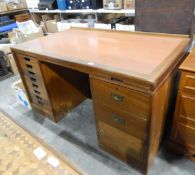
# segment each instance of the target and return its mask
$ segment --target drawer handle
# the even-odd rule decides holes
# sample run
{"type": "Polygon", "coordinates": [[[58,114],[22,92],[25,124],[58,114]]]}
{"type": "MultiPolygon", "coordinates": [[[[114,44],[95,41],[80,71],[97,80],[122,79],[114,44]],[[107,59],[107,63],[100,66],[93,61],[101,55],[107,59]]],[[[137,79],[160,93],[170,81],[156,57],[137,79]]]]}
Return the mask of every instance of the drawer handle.
{"type": "Polygon", "coordinates": [[[112,119],[115,123],[124,125],[125,124],[125,120],[121,117],[116,115],[114,115],[113,114],[112,119]]]}
{"type": "Polygon", "coordinates": [[[31,79],[30,77],[31,81],[36,82],[38,80],[36,79],[31,77],[31,79]]]}
{"type": "Polygon", "coordinates": [[[38,85],[34,84],[32,84],[33,87],[38,88],[38,85]]]}
{"type": "Polygon", "coordinates": [[[34,66],[27,64],[26,64],[27,68],[33,69],[31,68],[34,66]]]}
{"type": "Polygon", "coordinates": [[[35,75],[35,73],[31,71],[29,71],[27,72],[31,75],[35,75]]]}
{"type": "Polygon", "coordinates": [[[36,95],[36,98],[40,100],[42,100],[42,98],[40,96],[36,95]]]}
{"type": "Polygon", "coordinates": [[[119,79],[118,78],[112,77],[111,77],[111,80],[117,82],[122,83],[124,81],[119,79]]]}
{"type": "Polygon", "coordinates": [[[102,136],[104,135],[104,130],[103,129],[99,129],[99,133],[101,137],[102,136]]]}
{"type": "Polygon", "coordinates": [[[44,105],[44,103],[42,101],[38,100],[38,102],[40,105],[44,105]]]}
{"type": "Polygon", "coordinates": [[[40,94],[40,92],[36,90],[33,91],[37,94],[40,94]]]}
{"type": "Polygon", "coordinates": [[[111,96],[112,100],[116,101],[120,103],[122,103],[124,100],[124,96],[118,94],[112,93],[111,92],[111,96]]]}
{"type": "Polygon", "coordinates": [[[27,61],[30,61],[30,58],[26,57],[23,58],[27,61]]]}

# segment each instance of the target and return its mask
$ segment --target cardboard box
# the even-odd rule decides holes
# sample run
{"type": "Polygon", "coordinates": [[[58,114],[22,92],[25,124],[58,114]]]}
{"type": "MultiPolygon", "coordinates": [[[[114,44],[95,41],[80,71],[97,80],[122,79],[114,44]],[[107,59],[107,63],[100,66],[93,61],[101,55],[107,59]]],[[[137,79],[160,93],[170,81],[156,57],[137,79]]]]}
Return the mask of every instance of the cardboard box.
{"type": "Polygon", "coordinates": [[[40,27],[38,30],[38,32],[36,32],[28,34],[25,35],[18,30],[17,35],[19,38],[18,38],[16,43],[15,39],[16,41],[16,36],[15,32],[10,32],[9,31],[8,36],[12,44],[16,44],[20,43],[34,39],[41,37],[42,37],[44,36],[43,31],[40,27]]]}
{"type": "Polygon", "coordinates": [[[12,54],[10,54],[6,56],[7,58],[8,63],[12,72],[14,75],[18,74],[18,69],[15,62],[14,58],[12,54]]]}
{"type": "Polygon", "coordinates": [[[7,7],[9,11],[19,9],[27,8],[27,6],[25,0],[5,0],[6,4],[7,2],[7,7]]]}
{"type": "Polygon", "coordinates": [[[124,9],[135,9],[135,0],[124,0],[124,9]]]}
{"type": "Polygon", "coordinates": [[[21,8],[20,4],[15,4],[10,3],[6,5],[8,6],[7,7],[8,11],[16,10],[17,9],[21,9],[21,8]]]}
{"type": "Polygon", "coordinates": [[[123,7],[123,0],[103,0],[103,5],[104,9],[113,9],[111,10],[118,9],[122,9],[123,7]]]}
{"type": "Polygon", "coordinates": [[[7,4],[4,2],[0,2],[0,12],[4,12],[8,10],[7,8],[7,4]]]}
{"type": "Polygon", "coordinates": [[[54,33],[58,32],[58,28],[56,20],[48,20],[50,21],[45,21],[46,27],[48,33],[54,33]]]}
{"type": "Polygon", "coordinates": [[[40,27],[38,32],[29,34],[24,36],[24,41],[27,41],[32,40],[37,38],[42,37],[44,36],[43,31],[40,27]]]}
{"type": "Polygon", "coordinates": [[[23,14],[15,15],[15,20],[18,22],[22,22],[30,20],[30,16],[29,13],[25,13],[23,14]]]}

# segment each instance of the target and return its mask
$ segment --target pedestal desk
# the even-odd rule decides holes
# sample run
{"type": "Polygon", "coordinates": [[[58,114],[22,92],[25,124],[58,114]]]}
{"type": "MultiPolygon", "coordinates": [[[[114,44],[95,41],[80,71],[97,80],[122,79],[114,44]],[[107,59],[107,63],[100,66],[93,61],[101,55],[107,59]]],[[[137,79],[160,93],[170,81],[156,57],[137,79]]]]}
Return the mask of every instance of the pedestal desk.
{"type": "Polygon", "coordinates": [[[71,29],[71,30],[26,42],[15,46],[12,49],[22,79],[24,84],[33,110],[38,111],[46,117],[56,122],[66,115],[70,111],[82,102],[87,98],[92,98],[93,100],[99,144],[102,148],[140,170],[141,172],[146,173],[156,155],[159,145],[167,109],[173,77],[184,58],[188,48],[190,39],[187,36],[156,34],[121,32],[84,29],[71,29]]]}
{"type": "Polygon", "coordinates": [[[180,73],[181,73],[179,89],[177,98],[177,102],[174,117],[171,134],[170,137],[168,144],[169,148],[175,152],[181,154],[183,154],[190,159],[195,162],[195,47],[180,67],[180,73]]]}

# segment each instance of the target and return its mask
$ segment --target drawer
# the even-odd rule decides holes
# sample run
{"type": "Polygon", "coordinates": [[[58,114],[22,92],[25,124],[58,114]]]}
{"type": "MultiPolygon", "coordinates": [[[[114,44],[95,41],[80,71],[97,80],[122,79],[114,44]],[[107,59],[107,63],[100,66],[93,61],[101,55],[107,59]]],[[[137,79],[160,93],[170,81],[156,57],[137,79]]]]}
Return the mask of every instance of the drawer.
{"type": "Polygon", "coordinates": [[[50,105],[48,99],[46,99],[39,95],[34,94],[30,94],[32,102],[33,103],[34,103],[40,106],[40,107],[47,108],[49,110],[50,109],[50,105]]]}
{"type": "Polygon", "coordinates": [[[35,91],[33,90],[42,91],[40,92],[44,91],[45,93],[45,88],[44,87],[46,86],[44,86],[42,78],[38,77],[40,78],[33,77],[29,77],[24,75],[25,76],[23,76],[30,92],[30,90],[35,91]]]}
{"type": "Polygon", "coordinates": [[[127,161],[131,159],[137,160],[138,161],[143,162],[144,145],[144,141],[136,137],[132,136],[117,129],[113,127],[102,122],[97,121],[99,141],[100,144],[103,148],[116,156],[121,159],[127,161]]]}
{"type": "Polygon", "coordinates": [[[93,91],[92,92],[93,96],[93,100],[96,102],[107,105],[115,109],[119,109],[137,117],[144,118],[144,119],[148,118],[148,117],[150,113],[150,104],[151,100],[149,96],[148,96],[143,93],[137,92],[127,88],[117,85],[100,80],[99,79],[91,78],[91,83],[93,91]]]}
{"type": "Polygon", "coordinates": [[[18,54],[17,57],[18,62],[24,74],[32,74],[30,75],[36,74],[40,75],[40,71],[39,64],[38,60],[37,60],[34,58],[33,58],[26,56],[18,54]]]}
{"type": "Polygon", "coordinates": [[[195,129],[195,120],[190,118],[185,118],[187,117],[180,116],[179,119],[179,123],[183,124],[184,125],[195,129]]]}
{"type": "Polygon", "coordinates": [[[183,90],[188,91],[194,93],[195,93],[195,74],[193,73],[182,71],[181,78],[180,89],[183,90]]]}
{"type": "Polygon", "coordinates": [[[181,92],[179,93],[180,105],[180,116],[181,116],[193,119],[194,121],[195,119],[195,95],[189,93],[181,92]]]}
{"type": "Polygon", "coordinates": [[[120,130],[130,134],[131,135],[139,138],[144,140],[146,139],[147,131],[147,123],[146,119],[138,118],[133,116],[132,115],[125,112],[115,109],[110,108],[107,106],[96,103],[95,104],[95,108],[96,120],[104,122],[120,130]]]}
{"type": "Polygon", "coordinates": [[[190,146],[195,148],[195,128],[192,128],[182,124],[178,124],[177,136],[176,137],[177,141],[184,146],[190,146]]]}

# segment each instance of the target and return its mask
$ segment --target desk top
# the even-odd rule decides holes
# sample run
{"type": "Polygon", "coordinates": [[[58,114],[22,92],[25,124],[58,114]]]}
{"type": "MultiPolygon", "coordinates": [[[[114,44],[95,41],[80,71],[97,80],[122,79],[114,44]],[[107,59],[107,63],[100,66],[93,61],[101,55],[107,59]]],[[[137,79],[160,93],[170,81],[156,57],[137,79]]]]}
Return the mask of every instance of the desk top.
{"type": "Polygon", "coordinates": [[[77,29],[72,29],[65,32],[58,33],[30,41],[17,45],[12,48],[12,51],[16,51],[26,53],[36,54],[40,56],[45,56],[50,57],[50,60],[69,62],[99,69],[109,72],[113,72],[131,77],[135,77],[142,80],[152,83],[156,83],[160,76],[166,72],[177,60],[186,50],[189,43],[189,39],[187,36],[175,35],[151,34],[141,33],[121,32],[97,30],[77,29]]]}
{"type": "Polygon", "coordinates": [[[192,51],[180,67],[180,69],[188,71],[195,72],[195,46],[192,50],[192,51]]]}

